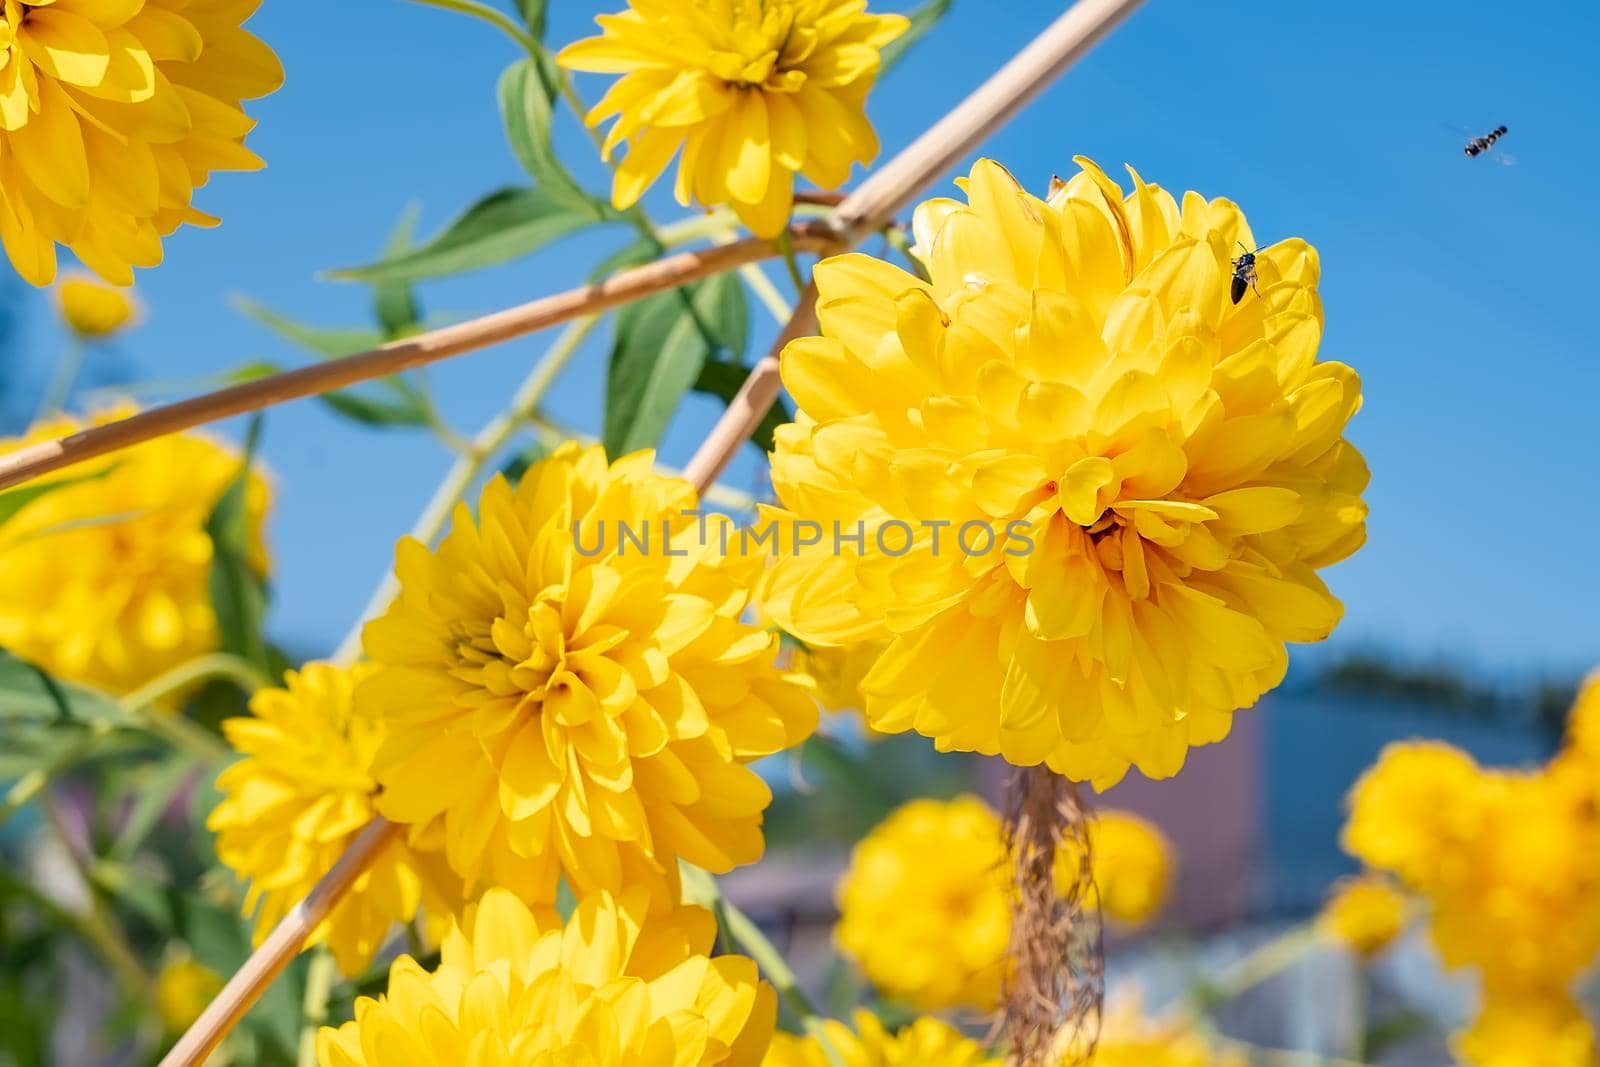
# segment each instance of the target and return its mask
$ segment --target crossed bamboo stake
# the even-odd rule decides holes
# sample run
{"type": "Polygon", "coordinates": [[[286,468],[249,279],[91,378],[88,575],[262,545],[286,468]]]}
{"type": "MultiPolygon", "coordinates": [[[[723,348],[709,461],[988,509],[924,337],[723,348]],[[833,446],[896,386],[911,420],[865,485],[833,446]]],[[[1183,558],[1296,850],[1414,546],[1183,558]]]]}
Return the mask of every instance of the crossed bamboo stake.
{"type": "MultiPolygon", "coordinates": [[[[171,433],[433,363],[782,254],[775,240],[745,239],[728,245],[676,254],[588,285],[354,355],[304,367],[201,395],[19,450],[0,459],[0,491],[64,467],[171,433]]],[[[790,228],[793,248],[827,255],[848,250],[903,211],[919,192],[962,159],[1126,18],[1142,0],[1079,0],[978,89],[848,195],[826,217],[790,228]]],[[[282,919],[161,1062],[160,1067],[198,1067],[292,959],[401,827],[379,817],[366,827],[317,886],[282,919]]],[[[810,334],[816,328],[815,288],[809,287],[770,352],[759,361],[686,468],[685,477],[704,493],[772,406],[780,390],[778,354],[790,340],[810,334]]]]}

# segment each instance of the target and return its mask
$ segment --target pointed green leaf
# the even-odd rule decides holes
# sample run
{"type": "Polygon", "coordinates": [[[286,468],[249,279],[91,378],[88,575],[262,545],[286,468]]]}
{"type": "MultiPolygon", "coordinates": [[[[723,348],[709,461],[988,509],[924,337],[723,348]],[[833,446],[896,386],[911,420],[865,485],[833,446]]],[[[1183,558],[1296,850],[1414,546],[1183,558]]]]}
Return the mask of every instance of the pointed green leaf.
{"type": "Polygon", "coordinates": [[[231,301],[236,310],[259,323],[281,338],[324,359],[338,358],[378,347],[385,339],[382,333],[376,330],[314,327],[301,324],[246,297],[236,295],[231,301]]]}
{"type": "Polygon", "coordinates": [[[55,490],[105,477],[116,465],[112,465],[85,475],[63,478],[20,486],[0,493],[0,525],[33,501],[55,490]]]}
{"type": "Polygon", "coordinates": [[[707,359],[717,350],[737,355],[745,345],[748,315],[743,293],[734,275],[719,275],[685,288],[658,295],[625,307],[618,315],[616,337],[609,364],[603,439],[608,453],[614,457],[657,444],[682,399],[698,379],[707,359]]]}
{"type": "Polygon", "coordinates": [[[250,524],[247,503],[247,490],[250,471],[259,441],[261,417],[258,413],[251,421],[239,470],[219,497],[206,524],[206,531],[212,542],[213,552],[210,577],[211,598],[221,637],[222,650],[239,656],[259,668],[265,676],[271,677],[271,665],[263,632],[267,598],[264,580],[249,566],[250,524]]]}
{"type": "Polygon", "coordinates": [[[334,279],[371,282],[401,280],[413,281],[455,274],[502,264],[522,257],[580,229],[603,221],[598,208],[577,206],[538,188],[504,188],[477,202],[430,241],[406,253],[370,265],[330,272],[334,279]]]}
{"type": "Polygon", "coordinates": [[[524,22],[535,39],[542,40],[545,32],[547,16],[547,0],[519,0],[519,5],[524,22]]]}
{"type": "Polygon", "coordinates": [[[537,68],[533,58],[518,61],[506,69],[500,80],[498,91],[500,108],[508,140],[517,159],[539,188],[551,196],[597,214],[608,213],[608,209],[594,200],[579,184],[556,155],[552,144],[553,98],[549,84],[537,68]]]}
{"type": "MultiPolygon", "coordinates": [[[[408,336],[422,329],[422,311],[411,287],[406,281],[386,281],[374,284],[374,312],[386,339],[393,340],[408,336]]],[[[420,213],[420,204],[412,202],[404,211],[383,251],[385,260],[398,256],[412,249],[415,229],[420,213]]]]}
{"type": "Polygon", "coordinates": [[[42,723],[90,723],[98,721],[125,723],[129,721],[127,713],[111,698],[96,691],[59,681],[39,667],[0,647],[0,720],[9,726],[25,722],[42,723]]]}
{"type": "Polygon", "coordinates": [[[880,76],[887,73],[903,59],[906,53],[924,37],[951,8],[953,0],[929,0],[907,14],[910,25],[904,33],[880,50],[880,76]]]}
{"type": "MultiPolygon", "coordinates": [[[[749,373],[749,368],[740,363],[721,361],[708,361],[703,366],[693,387],[696,392],[717,397],[727,404],[731,402],[743,385],[749,373]]],[[[774,434],[778,427],[794,420],[793,416],[781,398],[775,400],[751,435],[750,441],[765,453],[775,450],[774,434]]]]}

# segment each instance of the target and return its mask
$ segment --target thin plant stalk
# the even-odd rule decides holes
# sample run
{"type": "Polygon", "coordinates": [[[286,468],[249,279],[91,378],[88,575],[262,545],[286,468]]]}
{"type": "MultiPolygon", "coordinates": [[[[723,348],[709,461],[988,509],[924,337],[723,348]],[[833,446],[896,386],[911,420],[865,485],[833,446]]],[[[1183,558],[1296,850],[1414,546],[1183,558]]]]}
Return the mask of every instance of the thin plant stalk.
{"type": "MultiPolygon", "coordinates": [[[[24,447],[0,457],[0,489],[9,488],[55,470],[169,434],[298,399],[319,395],[477,350],[585,316],[592,315],[780,254],[775,241],[751,238],[728,245],[681,252],[615,274],[605,279],[464,322],[432,330],[343,358],[315,363],[144,411],[121,420],[87,428],[61,438],[24,447]]],[[[826,223],[806,223],[792,235],[796,248],[824,252],[836,246],[826,223]]]]}
{"type": "MultiPolygon", "coordinates": [[[[456,460],[412,527],[409,537],[430,546],[444,530],[458,501],[484,473],[492,460],[537,410],[542,399],[600,321],[600,316],[589,316],[571,322],[519,386],[507,407],[485,424],[473,438],[466,452],[456,460]]],[[[398,583],[390,569],[334,653],[333,661],[347,666],[360,656],[361,632],[366,622],[382,613],[398,591],[398,583]]]]}
{"type": "Polygon", "coordinates": [[[81,337],[73,333],[55,367],[50,381],[41,398],[35,421],[63,410],[70,396],[72,388],[81,370],[88,351],[88,343],[81,337]]]}

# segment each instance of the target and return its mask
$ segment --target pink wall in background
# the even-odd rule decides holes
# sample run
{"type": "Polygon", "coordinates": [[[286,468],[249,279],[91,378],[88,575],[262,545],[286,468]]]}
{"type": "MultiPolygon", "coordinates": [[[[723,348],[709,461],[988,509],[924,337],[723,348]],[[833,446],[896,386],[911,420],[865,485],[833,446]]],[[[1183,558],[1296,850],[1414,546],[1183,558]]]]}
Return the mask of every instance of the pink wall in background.
{"type": "MultiPolygon", "coordinates": [[[[1086,791],[1093,804],[1133,811],[1159,825],[1175,844],[1180,863],[1174,897],[1166,912],[1166,922],[1189,928],[1215,927],[1235,921],[1247,915],[1259,843],[1261,716],[1270,713],[1270,700],[1263,700],[1256,708],[1236,714],[1231,735],[1221,743],[1192,750],[1182,774],[1175,778],[1153,782],[1134,771],[1104,795],[1086,791]]],[[[983,766],[984,792],[998,807],[1007,768],[996,759],[983,766]]]]}

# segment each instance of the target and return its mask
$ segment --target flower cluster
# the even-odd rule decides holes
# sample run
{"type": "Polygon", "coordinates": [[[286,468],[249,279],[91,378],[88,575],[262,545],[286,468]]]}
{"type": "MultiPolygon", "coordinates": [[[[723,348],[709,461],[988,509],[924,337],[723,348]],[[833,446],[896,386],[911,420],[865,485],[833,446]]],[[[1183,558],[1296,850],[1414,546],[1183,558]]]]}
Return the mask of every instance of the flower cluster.
{"type": "MultiPolygon", "coordinates": [[[[1346,849],[1372,868],[1392,873],[1429,904],[1431,936],[1446,966],[1475,968],[1481,976],[1486,1003],[1478,1023],[1458,1039],[1459,1052],[1477,1067],[1502,1062],[1492,1050],[1513,1046],[1546,1022],[1541,1038],[1554,1048],[1586,1050],[1582,1062],[1592,1059],[1595,1035],[1571,1001],[1570,986],[1600,955],[1600,773],[1593,744],[1600,715],[1600,680],[1591,679],[1574,710],[1568,743],[1547,766],[1528,771],[1482,769],[1467,754],[1438,743],[1392,744],[1353,789],[1343,840],[1346,849]],[[1517,1006],[1542,1002],[1547,1008],[1528,1014],[1517,1006]]],[[[1570,1062],[1553,1053],[1549,1062],[1570,1062]]]]}
{"type": "Polygon", "coordinates": [[[653,473],[653,454],[643,451],[608,464],[602,449],[566,445],[528,470],[516,489],[498,477],[484,490],[475,516],[462,504],[437,551],[407,539],[398,547],[399,594],[384,616],[367,625],[363,643],[376,668],[356,689],[357,713],[382,723],[384,735],[371,769],[382,788],[377,810],[421,835],[442,832],[448,861],[469,885],[516,886],[530,901],[554,902],[560,877],[577,893],[647,885],[660,903],[678,899],[678,859],[718,874],[761,857],[763,812],[772,797],[768,786],[747,764],[798,743],[815,728],[818,711],[801,680],[777,669],[778,638],[740,620],[762,560],[716,552],[717,538],[689,537],[696,495],[687,482],[653,473]],[[670,554],[629,551],[614,541],[603,553],[576,550],[597,543],[598,528],[623,522],[642,530],[667,523],[684,547],[670,554]]]}
{"type": "MultiPolygon", "coordinates": [[[[1095,1067],[1248,1067],[1249,1059],[1240,1052],[1220,1046],[1186,1018],[1150,1018],[1143,1013],[1142,998],[1136,990],[1125,990],[1110,1000],[1106,1008],[1092,1062],[1095,1067]]],[[[1074,1050],[1074,1035],[1066,1040],[1068,1052],[1063,1061],[1066,1065],[1084,1063],[1086,1058],[1074,1050]]]]}
{"type": "MultiPolygon", "coordinates": [[[[185,433],[158,438],[130,449],[68,467],[35,483],[49,488],[0,524],[0,644],[58,677],[123,696],[178,665],[218,648],[220,637],[209,586],[213,549],[206,523],[219,497],[239,472],[240,455],[201,433],[185,433]]],[[[262,576],[269,569],[262,532],[271,494],[265,478],[252,473],[246,489],[251,565],[262,576]]],[[[0,440],[0,454],[77,431],[83,424],[63,417],[41,421],[24,438],[0,440]]],[[[95,422],[114,421],[133,413],[130,405],[103,412],[95,422]]]]}
{"type": "Polygon", "coordinates": [[[213,226],[218,220],[191,207],[192,194],[216,170],[254,170],[263,164],[243,143],[254,123],[242,109],[242,101],[266,96],[282,84],[283,70],[272,50],[240,27],[257,6],[256,0],[0,0],[0,241],[16,270],[34,285],[47,285],[55,275],[58,243],[110,283],[131,285],[133,267],[151,267],[162,261],[161,239],[182,224],[213,226]]]}
{"type": "Polygon", "coordinates": [[[1365,462],[1342,435],[1362,396],[1353,370],[1316,359],[1322,327],[1316,251],[1296,238],[1259,250],[1258,295],[1230,301],[1231,258],[1255,239],[1236,205],[1187,193],[1182,202],[1136,176],[1128,193],[1085,159],[1082,171],[1043,200],[1027,194],[998,164],[982,160],[963,184],[968,201],[930,200],[915,212],[917,247],[931,282],[860,254],[826,260],[816,268],[822,336],[794,341],[782,355],[783,380],[801,409],[796,422],[779,430],[772,468],[781,521],[916,525],[917,541],[909,553],[804,551],[778,559],[762,596],[770,617],[810,647],[889,640],[863,685],[867,721],[881,732],[919,731],[945,750],[977,751],[1109,786],[1134,765],[1153,778],[1175,774],[1190,747],[1225,737],[1233,715],[1283,678],[1287,641],[1318,641],[1332,630],[1343,610],[1315,573],[1352,553],[1365,539],[1365,462]],[[1019,556],[938,551],[933,538],[970,522],[1027,524],[1034,550],[1019,556]]]}
{"type": "MultiPolygon", "coordinates": [[[[255,940],[258,945],[282,917],[313,888],[374,816],[377,786],[367,769],[382,737],[379,723],[352,716],[352,692],[369,667],[346,670],[324,663],[312,663],[286,674],[283,687],[262,689],[250,699],[251,717],[228,719],[223,726],[229,742],[245,757],[222,772],[216,784],[223,797],[208,818],[219,860],[249,885],[243,908],[255,917],[255,940]]],[[[346,975],[359,975],[384,945],[396,923],[412,922],[421,908],[437,928],[459,906],[460,884],[437,851],[391,841],[354,883],[351,891],[312,935],[309,943],[326,943],[346,975]]]]}
{"type": "Polygon", "coordinates": [[[616,897],[604,890],[584,897],[566,924],[534,912],[505,889],[491,889],[444,938],[439,966],[431,973],[407,955],[393,963],[385,996],[357,1001],[354,1021],[320,1031],[315,1051],[321,1067],[577,1067],[627,1067],[646,1064],[664,1067],[758,1067],[771,1039],[777,1010],[773,989],[758,979],[754,962],[735,956],[710,957],[716,926],[709,912],[693,907],[653,915],[648,894],[639,889],[616,897]]]}
{"type": "MultiPolygon", "coordinates": [[[[993,1008],[999,999],[1011,926],[1010,879],[1000,819],[977,797],[963,796],[949,801],[917,800],[902,806],[858,844],[837,890],[841,918],[834,935],[839,946],[882,992],[926,1012],[956,1007],[993,1008]]],[[[1170,845],[1154,826],[1131,814],[1106,810],[1089,826],[1092,871],[1105,915],[1134,928],[1148,921],[1166,900],[1173,865],[1170,845]]],[[[1063,849],[1057,856],[1057,884],[1071,885],[1082,857],[1063,849]]]]}
{"type": "Polygon", "coordinates": [[[792,207],[796,172],[829,189],[843,185],[854,163],[867,163],[877,155],[878,139],[863,110],[879,69],[881,48],[907,29],[905,16],[866,14],[864,0],[736,0],[713,7],[662,0],[629,0],[629,10],[597,18],[603,34],[571,44],[560,52],[558,62],[574,70],[623,75],[586,117],[591,126],[616,117],[603,145],[607,156],[624,141],[629,148],[614,177],[613,204],[620,209],[631,207],[682,151],[675,191],[681,204],[729,205],[757,235],[772,237],[787,223],[792,207]]]}
{"type": "Polygon", "coordinates": [[[1336,886],[1317,921],[1318,927],[1326,936],[1344,945],[1364,959],[1370,959],[1388,947],[1401,932],[1405,923],[1407,904],[1405,897],[1387,877],[1370,875],[1344,880],[1336,886]]]}
{"type": "MultiPolygon", "coordinates": [[[[932,1017],[921,1017],[895,1033],[890,1033],[873,1013],[861,1010],[855,1014],[856,1031],[833,1019],[822,1024],[828,1045],[841,1059],[843,1067],[1000,1067],[1000,1060],[991,1058],[983,1046],[946,1022],[932,1017]]],[[[795,1037],[780,1033],[776,1035],[762,1067],[831,1067],[826,1047],[817,1037],[795,1037]]]]}

